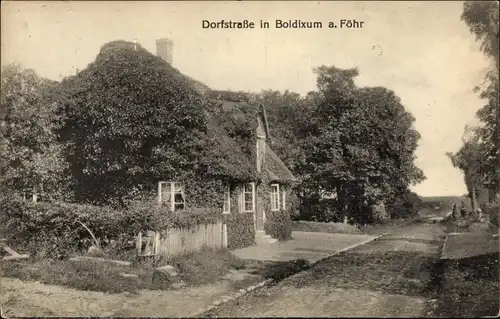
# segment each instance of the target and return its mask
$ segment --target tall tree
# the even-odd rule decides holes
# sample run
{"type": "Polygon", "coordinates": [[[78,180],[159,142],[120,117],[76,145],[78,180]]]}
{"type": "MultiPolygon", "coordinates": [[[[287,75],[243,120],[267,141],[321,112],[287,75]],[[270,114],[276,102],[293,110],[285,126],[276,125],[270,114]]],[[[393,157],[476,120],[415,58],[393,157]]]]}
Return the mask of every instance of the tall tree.
{"type": "Polygon", "coordinates": [[[2,68],[1,79],[1,104],[0,109],[1,123],[0,130],[1,134],[0,147],[0,187],[2,192],[12,192],[54,196],[64,190],[62,177],[66,165],[62,155],[62,147],[57,141],[57,136],[55,132],[59,123],[56,114],[55,98],[54,94],[57,83],[40,77],[32,70],[14,64],[2,68]]]}
{"type": "Polygon", "coordinates": [[[486,100],[486,104],[475,114],[480,121],[480,126],[474,129],[475,136],[472,141],[466,141],[459,151],[455,154],[450,156],[454,165],[464,172],[466,183],[477,183],[473,187],[480,188],[485,181],[497,186],[497,192],[500,192],[500,146],[500,106],[498,98],[499,92],[499,61],[500,57],[499,46],[500,41],[499,34],[499,9],[498,2],[490,1],[468,1],[464,3],[464,8],[461,18],[467,25],[472,33],[481,44],[481,49],[484,54],[492,59],[493,67],[487,74],[483,83],[474,89],[479,93],[480,98],[486,100]],[[478,174],[483,175],[471,178],[478,174]]]}
{"type": "Polygon", "coordinates": [[[389,201],[395,196],[407,190],[408,186],[424,179],[423,172],[414,165],[414,154],[419,136],[412,126],[414,119],[402,106],[398,97],[391,91],[381,87],[360,89],[355,86],[354,79],[358,74],[358,69],[344,69],[322,66],[316,70],[318,77],[318,88],[322,97],[322,101],[313,112],[308,134],[304,144],[306,157],[303,167],[305,178],[304,187],[311,198],[319,196],[318,192],[336,193],[339,208],[349,212],[354,220],[361,223],[369,222],[373,219],[370,208],[379,201],[389,201]]]}

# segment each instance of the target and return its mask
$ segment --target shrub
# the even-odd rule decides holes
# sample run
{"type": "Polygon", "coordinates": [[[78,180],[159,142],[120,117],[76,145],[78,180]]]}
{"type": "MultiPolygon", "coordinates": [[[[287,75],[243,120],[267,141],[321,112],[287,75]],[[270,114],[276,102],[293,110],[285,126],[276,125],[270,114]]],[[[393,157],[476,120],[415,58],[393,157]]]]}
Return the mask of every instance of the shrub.
{"type": "Polygon", "coordinates": [[[387,204],[387,210],[390,214],[391,218],[408,218],[415,217],[418,213],[423,203],[422,199],[416,194],[407,190],[406,191],[395,197],[392,201],[387,204]]]}
{"type": "Polygon", "coordinates": [[[253,213],[234,213],[225,216],[227,225],[228,247],[230,249],[236,249],[251,246],[255,243],[255,231],[254,226],[253,213]]]}
{"type": "Polygon", "coordinates": [[[219,217],[215,211],[196,209],[179,212],[172,212],[163,207],[148,203],[136,203],[123,210],[119,210],[104,206],[98,206],[58,203],[33,203],[14,198],[0,197],[0,222],[3,226],[5,234],[15,246],[28,251],[31,255],[35,255],[39,257],[62,258],[87,248],[92,244],[93,240],[89,233],[78,221],[86,225],[92,232],[98,240],[101,246],[107,246],[114,240],[114,249],[123,250],[130,248],[128,242],[133,241],[135,236],[141,231],[160,231],[172,228],[189,228],[198,224],[207,224],[216,222],[219,217]]]}
{"type": "Polygon", "coordinates": [[[277,211],[270,211],[266,212],[266,221],[264,225],[264,229],[267,234],[279,240],[286,240],[291,239],[292,227],[292,223],[289,211],[287,210],[281,210],[277,211]]]}
{"type": "Polygon", "coordinates": [[[489,220],[491,224],[495,225],[496,227],[500,227],[499,225],[500,215],[500,204],[492,204],[487,207],[486,211],[489,216],[489,220]]]}
{"type": "Polygon", "coordinates": [[[298,220],[312,221],[319,222],[342,222],[344,214],[338,209],[336,200],[332,199],[324,199],[320,200],[310,199],[303,198],[300,204],[299,209],[299,215],[298,220]]]}

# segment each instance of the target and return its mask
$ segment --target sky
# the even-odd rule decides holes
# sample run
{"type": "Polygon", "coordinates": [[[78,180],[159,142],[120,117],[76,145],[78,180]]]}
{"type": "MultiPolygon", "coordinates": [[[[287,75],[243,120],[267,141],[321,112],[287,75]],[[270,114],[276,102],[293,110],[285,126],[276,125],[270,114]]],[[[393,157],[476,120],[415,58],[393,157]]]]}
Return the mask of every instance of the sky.
{"type": "Polygon", "coordinates": [[[300,1],[224,2],[215,1],[165,2],[128,1],[120,2],[58,2],[28,1],[22,2],[2,2],[1,21],[1,64],[18,63],[35,70],[43,77],[59,80],[84,68],[94,60],[103,44],[116,40],[137,41],[142,46],[155,54],[155,39],[167,37],[173,41],[173,66],[183,73],[203,82],[212,88],[259,92],[263,89],[288,90],[302,94],[316,89],[316,78],[312,70],[321,65],[332,65],[342,68],[358,67],[361,72],[355,83],[360,87],[383,86],[395,91],[408,111],[416,118],[415,127],[421,134],[416,163],[424,172],[428,179],[412,189],[422,196],[461,195],[466,192],[462,173],[453,167],[445,152],[459,150],[465,124],[475,124],[474,114],[484,103],[472,91],[475,85],[481,83],[490,63],[479,50],[479,45],[461,20],[462,2],[448,1],[444,2],[366,2],[356,1],[348,2],[300,1]],[[260,20],[270,21],[270,29],[202,29],[202,20],[216,21],[225,20],[241,21],[246,19],[260,26],[260,20]],[[323,29],[277,29],[274,22],[278,19],[283,20],[322,21],[323,29]],[[341,19],[363,21],[363,28],[340,28],[341,19]],[[340,27],[331,29],[326,26],[330,20],[340,27]]]}

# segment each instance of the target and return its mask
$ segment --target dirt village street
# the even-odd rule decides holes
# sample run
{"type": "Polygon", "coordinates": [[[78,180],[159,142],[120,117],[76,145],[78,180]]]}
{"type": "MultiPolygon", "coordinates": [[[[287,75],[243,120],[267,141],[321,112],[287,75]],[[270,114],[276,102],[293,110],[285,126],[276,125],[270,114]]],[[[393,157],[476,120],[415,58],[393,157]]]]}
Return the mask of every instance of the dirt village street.
{"type": "Polygon", "coordinates": [[[214,317],[266,317],[270,316],[343,317],[389,316],[393,317],[426,316],[429,309],[427,292],[432,279],[429,263],[438,257],[445,233],[440,225],[423,223],[401,228],[368,244],[362,245],[338,255],[324,259],[310,269],[292,276],[273,286],[264,288],[252,294],[220,307],[216,310],[205,314],[214,317]]]}

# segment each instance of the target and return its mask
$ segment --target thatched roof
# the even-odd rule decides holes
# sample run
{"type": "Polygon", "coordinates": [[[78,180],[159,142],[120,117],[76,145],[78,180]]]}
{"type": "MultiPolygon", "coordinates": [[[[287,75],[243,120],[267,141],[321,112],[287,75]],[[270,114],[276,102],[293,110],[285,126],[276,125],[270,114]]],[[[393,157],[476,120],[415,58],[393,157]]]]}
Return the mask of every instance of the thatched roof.
{"type": "Polygon", "coordinates": [[[292,182],[296,181],[296,179],[280,158],[278,156],[269,146],[266,146],[265,158],[266,168],[270,181],[285,182],[292,182]]]}
{"type": "MultiPolygon", "coordinates": [[[[114,85],[113,90],[121,93],[120,98],[128,99],[125,95],[130,94],[130,100],[139,95],[143,97],[142,104],[148,105],[148,95],[152,96],[155,104],[173,107],[180,105],[194,109],[206,115],[206,128],[203,138],[203,153],[200,161],[211,176],[240,181],[248,181],[257,179],[255,160],[255,143],[258,114],[265,116],[265,109],[250,103],[245,93],[236,93],[220,91],[213,91],[206,85],[190,77],[183,74],[163,60],[144,49],[140,45],[125,41],[113,41],[103,45],[95,61],[77,75],[66,79],[64,83],[82,80],[81,84],[74,83],[73,87],[87,86],[87,90],[105,90],[106,83],[94,83],[90,80],[96,75],[100,78],[106,79],[110,72],[117,75],[124,87],[120,88],[114,85]],[[161,99],[157,93],[161,89],[161,99]],[[130,81],[134,78],[143,80],[130,81]],[[142,75],[146,73],[149,77],[142,75]]],[[[266,157],[269,167],[269,178],[275,181],[288,181],[293,180],[293,176],[276,154],[269,148],[266,157]]],[[[162,108],[157,106],[156,112],[162,108]]],[[[155,122],[148,125],[154,126],[155,122]]]]}
{"type": "MultiPolygon", "coordinates": [[[[257,116],[262,115],[264,119],[267,131],[269,132],[267,120],[264,107],[245,102],[221,101],[222,103],[221,108],[227,119],[230,117],[237,120],[237,123],[240,134],[232,137],[238,140],[241,135],[249,134],[240,126],[246,126],[251,132],[252,136],[255,136],[255,129],[257,125],[257,116]]],[[[276,153],[270,148],[269,143],[266,145],[265,158],[266,172],[270,181],[283,182],[292,182],[297,180],[276,153]]],[[[247,147],[250,147],[249,154],[255,147],[253,142],[247,147]]]]}

